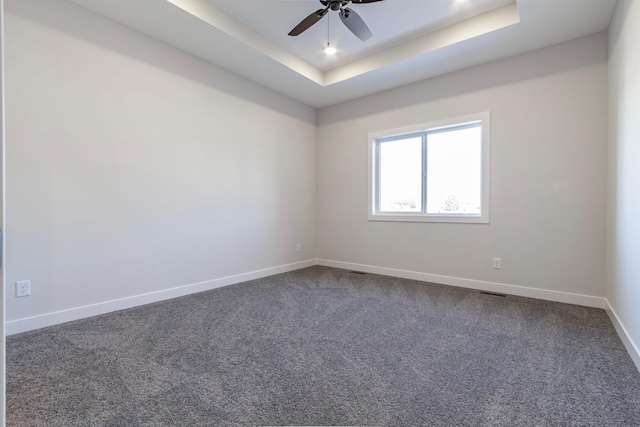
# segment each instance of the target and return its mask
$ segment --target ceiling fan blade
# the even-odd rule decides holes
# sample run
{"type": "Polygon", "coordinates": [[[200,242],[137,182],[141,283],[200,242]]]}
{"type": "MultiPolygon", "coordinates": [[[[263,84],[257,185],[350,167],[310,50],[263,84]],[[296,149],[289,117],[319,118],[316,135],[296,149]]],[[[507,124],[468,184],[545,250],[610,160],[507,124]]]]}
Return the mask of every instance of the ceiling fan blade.
{"type": "Polygon", "coordinates": [[[312,26],[323,18],[327,13],[329,8],[327,8],[318,10],[314,12],[300,22],[288,35],[291,36],[297,36],[312,26]]]}
{"type": "Polygon", "coordinates": [[[356,36],[363,41],[370,39],[373,35],[371,31],[359,15],[355,12],[349,8],[343,8],[340,12],[339,16],[346,27],[356,36]]]}
{"type": "Polygon", "coordinates": [[[383,0],[351,0],[351,3],[357,4],[372,3],[381,1],[385,1],[383,0]]]}

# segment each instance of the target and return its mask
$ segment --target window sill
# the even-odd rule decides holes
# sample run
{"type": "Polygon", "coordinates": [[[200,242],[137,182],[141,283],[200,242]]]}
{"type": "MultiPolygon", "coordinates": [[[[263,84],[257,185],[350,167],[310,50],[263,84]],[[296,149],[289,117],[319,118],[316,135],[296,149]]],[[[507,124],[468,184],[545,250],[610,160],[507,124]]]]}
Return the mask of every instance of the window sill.
{"type": "Polygon", "coordinates": [[[415,222],[438,223],[462,223],[485,224],[489,223],[488,215],[483,216],[477,215],[442,215],[434,214],[430,215],[418,214],[368,214],[368,221],[399,222],[415,222]]]}

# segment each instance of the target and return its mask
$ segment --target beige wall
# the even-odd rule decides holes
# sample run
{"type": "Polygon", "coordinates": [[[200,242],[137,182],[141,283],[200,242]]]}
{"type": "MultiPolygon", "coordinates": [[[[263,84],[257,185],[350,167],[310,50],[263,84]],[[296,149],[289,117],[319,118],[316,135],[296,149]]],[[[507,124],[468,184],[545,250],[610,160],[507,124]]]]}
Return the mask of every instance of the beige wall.
{"type": "Polygon", "coordinates": [[[320,110],[318,128],[314,110],[60,0],[12,0],[7,3],[7,84],[8,264],[7,309],[9,321],[82,307],[109,301],[317,258],[597,297],[605,296],[605,198],[607,121],[607,35],[600,34],[465,70],[320,110]],[[367,133],[480,112],[491,111],[491,224],[384,223],[366,221],[367,133]],[[17,280],[32,280],[32,297],[16,299],[12,284],[17,280]],[[492,257],[503,258],[503,270],[492,269],[492,257]],[[296,243],[302,243],[302,254],[295,253],[296,243]]]}
{"type": "Polygon", "coordinates": [[[226,72],[168,46],[60,0],[10,0],[6,2],[7,197],[8,255],[7,317],[9,321],[110,301],[315,258],[316,173],[315,169],[316,111],[226,72]],[[13,283],[17,280],[32,280],[32,297],[15,299],[13,283]],[[302,253],[296,253],[296,243],[302,243],[302,253]]]}
{"type": "Polygon", "coordinates": [[[602,33],[530,53],[472,68],[320,110],[318,138],[318,257],[322,259],[563,292],[603,297],[605,274],[605,202],[607,119],[607,37],[602,33]],[[491,111],[491,224],[454,224],[367,222],[367,133],[466,115],[484,111],[491,111]],[[503,270],[492,269],[492,257],[502,257],[503,270]]]}
{"type": "Polygon", "coordinates": [[[610,58],[609,87],[610,93],[609,176],[607,236],[607,299],[624,327],[635,350],[635,361],[640,370],[640,293],[640,54],[639,50],[640,36],[640,1],[620,0],[610,30],[610,58]]]}

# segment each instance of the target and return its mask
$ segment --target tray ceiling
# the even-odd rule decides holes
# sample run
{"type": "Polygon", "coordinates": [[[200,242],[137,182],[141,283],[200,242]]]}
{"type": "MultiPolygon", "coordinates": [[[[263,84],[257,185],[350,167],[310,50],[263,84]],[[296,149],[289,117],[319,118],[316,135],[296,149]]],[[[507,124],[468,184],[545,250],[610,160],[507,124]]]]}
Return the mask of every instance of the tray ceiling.
{"type": "Polygon", "coordinates": [[[367,42],[360,41],[343,26],[335,11],[298,37],[290,37],[286,34],[303,18],[323,5],[315,0],[69,0],[92,11],[178,48],[253,81],[314,107],[323,107],[497,59],[529,51],[606,30],[615,9],[616,0],[564,0],[560,1],[532,0],[444,0],[387,0],[375,3],[349,5],[363,18],[375,35],[367,42]],[[328,57],[321,51],[327,41],[327,30],[330,25],[331,42],[339,51],[334,57],[328,57]]]}

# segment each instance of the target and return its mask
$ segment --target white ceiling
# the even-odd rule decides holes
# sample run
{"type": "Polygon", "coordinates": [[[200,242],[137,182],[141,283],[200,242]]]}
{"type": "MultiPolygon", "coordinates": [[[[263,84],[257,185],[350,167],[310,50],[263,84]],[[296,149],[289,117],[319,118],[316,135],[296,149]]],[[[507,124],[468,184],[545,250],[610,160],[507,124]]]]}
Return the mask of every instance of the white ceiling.
{"type": "Polygon", "coordinates": [[[396,45],[420,35],[434,31],[514,2],[514,0],[389,0],[368,4],[352,4],[348,6],[362,17],[374,34],[370,40],[363,42],[351,33],[341,22],[337,12],[331,12],[318,23],[297,37],[288,37],[288,32],[306,16],[324,6],[317,0],[207,0],[212,4],[237,19],[263,36],[324,71],[343,65],[377,51],[396,45]],[[339,49],[338,55],[325,55],[322,49],[326,46],[329,27],[331,45],[339,49]]]}
{"type": "Polygon", "coordinates": [[[365,42],[360,41],[343,26],[335,11],[298,37],[290,37],[286,34],[305,17],[323,6],[316,0],[69,0],[90,10],[176,47],[255,82],[314,107],[323,107],[497,59],[560,43],[607,29],[618,0],[516,0],[438,0],[387,0],[375,3],[350,5],[366,22],[374,34],[373,38],[365,42]],[[321,52],[327,41],[327,28],[330,19],[331,43],[340,50],[333,58],[328,58],[321,52]]]}

